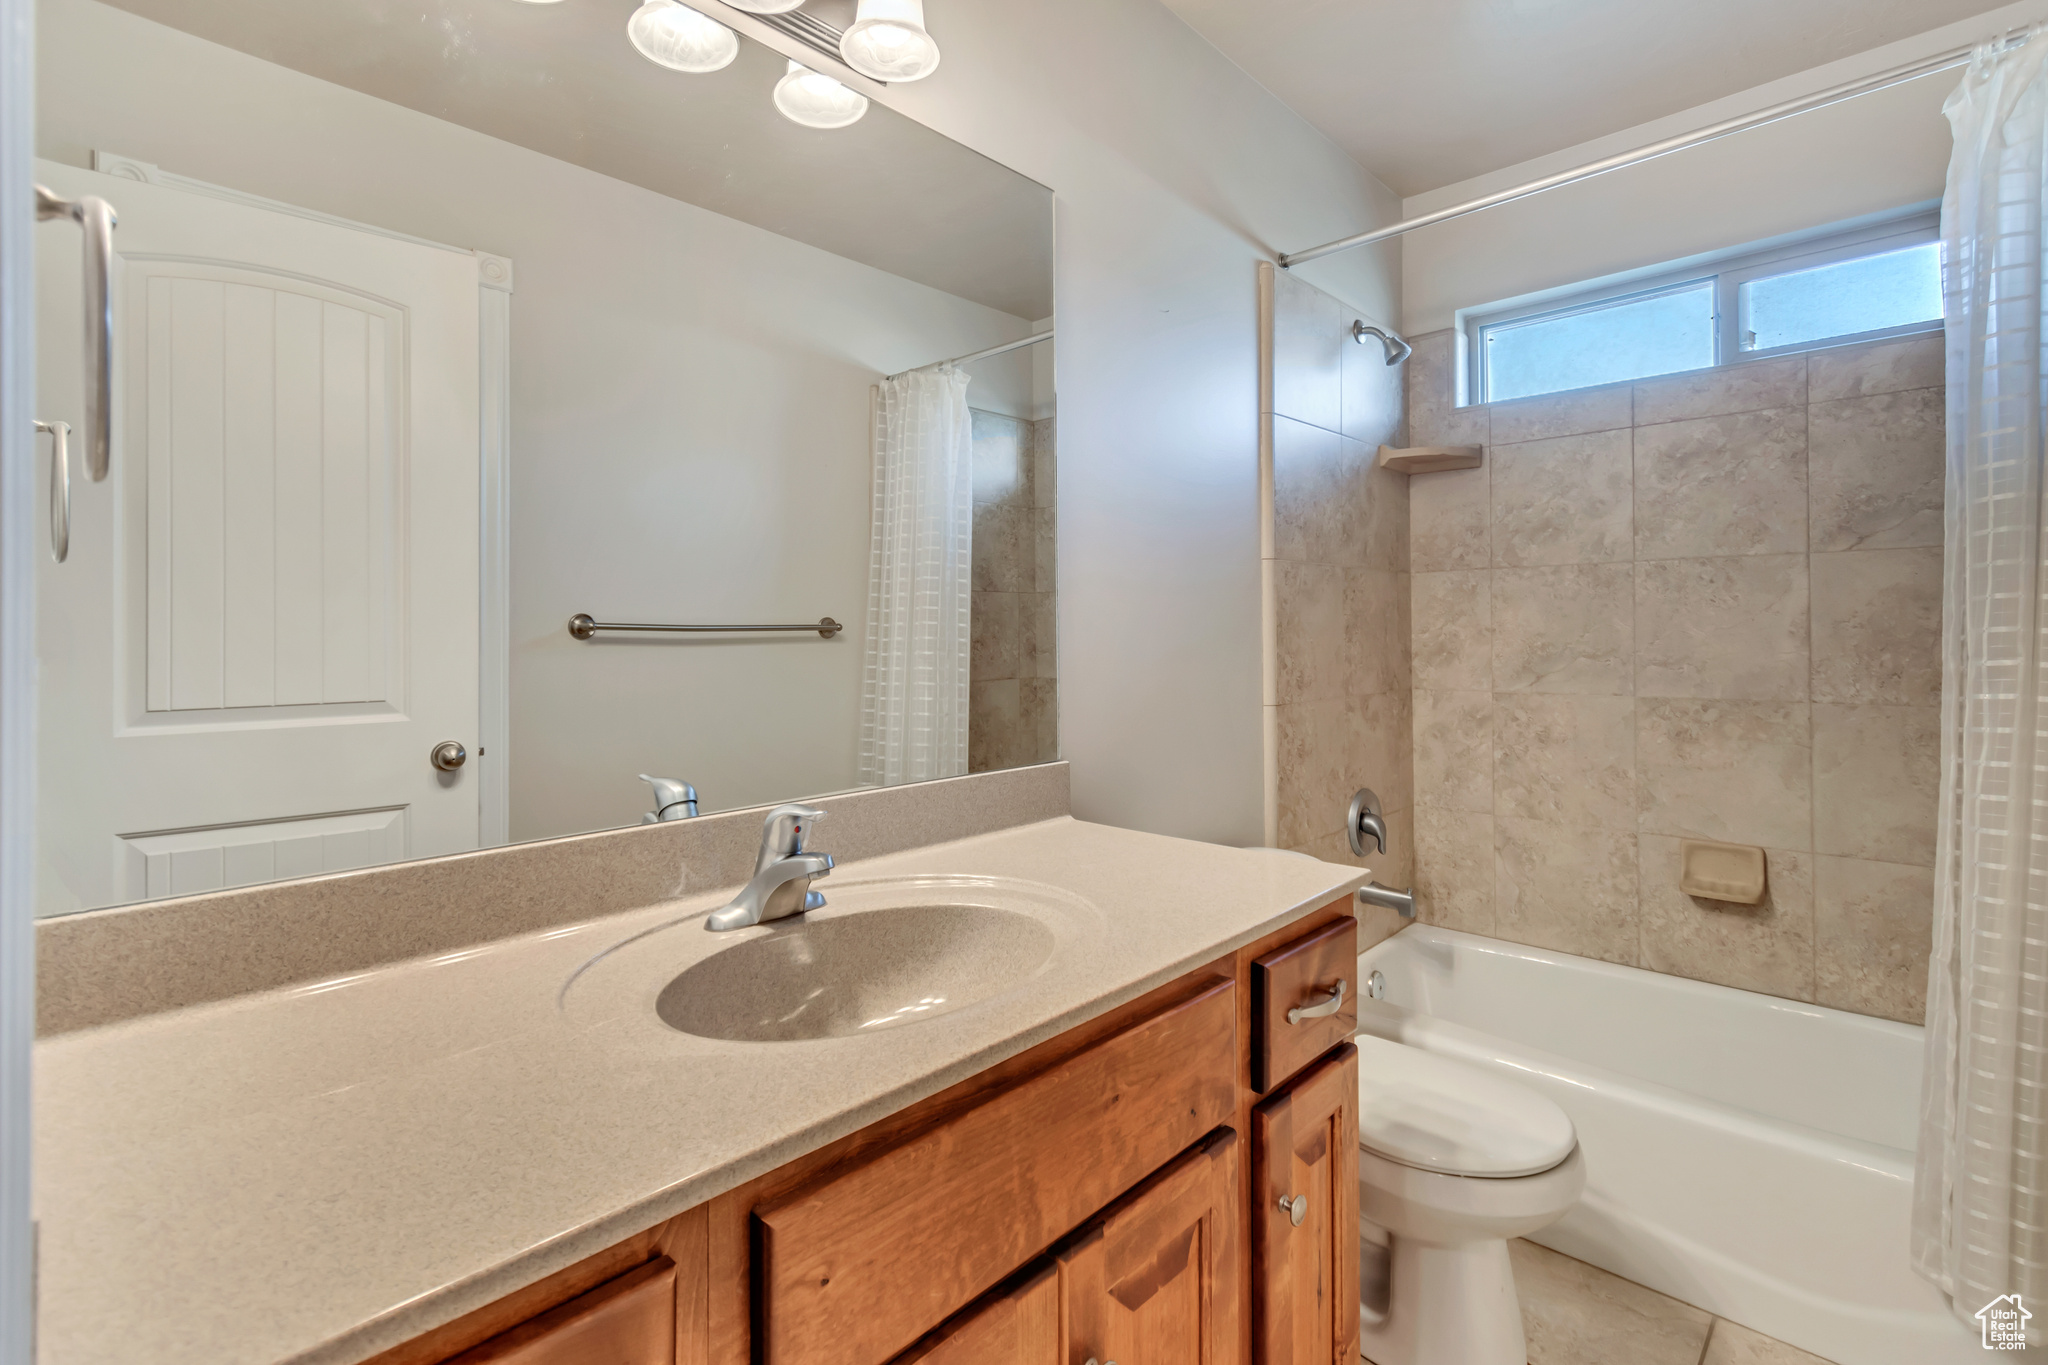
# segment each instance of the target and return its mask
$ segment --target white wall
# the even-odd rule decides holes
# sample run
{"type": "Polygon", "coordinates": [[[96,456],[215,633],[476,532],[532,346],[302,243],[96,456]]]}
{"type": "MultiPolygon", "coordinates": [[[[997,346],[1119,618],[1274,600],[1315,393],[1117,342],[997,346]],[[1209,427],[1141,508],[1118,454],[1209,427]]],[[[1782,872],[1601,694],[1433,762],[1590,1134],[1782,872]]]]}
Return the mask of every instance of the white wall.
{"type": "MultiPolygon", "coordinates": [[[[883,101],[1052,187],[1058,196],[1058,312],[1060,684],[1062,754],[1072,761],[1075,813],[1131,827],[1248,845],[1262,840],[1256,263],[1395,218],[1396,197],[1153,0],[929,0],[927,16],[945,63],[929,81],[889,89],[883,101]]],[[[1304,277],[1382,319],[1398,314],[1397,251],[1352,253],[1304,268],[1304,277]]]]}
{"type": "MultiPolygon", "coordinates": [[[[1941,197],[1951,137],[1940,107],[1961,76],[1952,70],[1416,233],[1404,238],[1402,316],[1409,332],[1422,335],[1451,325],[1456,311],[1754,243],[1941,197]]],[[[1404,216],[1413,216],[1954,48],[2010,27],[2048,17],[2048,4],[2029,0],[1640,126],[1404,201],[1404,216]]]]}
{"type": "MultiPolygon", "coordinates": [[[[695,781],[709,810],[854,786],[870,512],[870,387],[880,373],[972,351],[1028,332],[1027,322],[601,175],[232,51],[88,0],[45,0],[39,11],[40,154],[84,166],[95,148],[156,162],[167,170],[512,259],[513,835],[517,839],[631,822],[649,806],[642,770],[695,781]],[[572,641],[563,627],[577,611],[622,621],[809,620],[829,613],[852,628],[838,639],[572,641]]],[[[1031,361],[1020,356],[986,400],[1005,409],[1031,406],[1031,361]]]]}

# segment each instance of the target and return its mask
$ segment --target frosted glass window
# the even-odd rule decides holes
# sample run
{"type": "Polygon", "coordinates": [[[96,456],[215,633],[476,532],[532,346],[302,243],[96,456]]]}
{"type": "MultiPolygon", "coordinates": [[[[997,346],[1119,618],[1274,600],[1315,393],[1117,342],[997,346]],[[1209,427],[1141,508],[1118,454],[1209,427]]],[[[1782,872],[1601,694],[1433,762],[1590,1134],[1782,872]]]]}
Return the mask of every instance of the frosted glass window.
{"type": "Polygon", "coordinates": [[[1636,295],[1597,306],[1484,327],[1480,333],[1485,402],[1499,401],[1713,366],[1716,362],[1714,280],[1708,279],[1647,295],[1636,295]]]}
{"type": "Polygon", "coordinates": [[[1918,246],[1747,281],[1739,287],[1744,328],[1742,350],[1765,350],[1930,323],[1943,316],[1940,245],[1930,242],[1918,246]]]}

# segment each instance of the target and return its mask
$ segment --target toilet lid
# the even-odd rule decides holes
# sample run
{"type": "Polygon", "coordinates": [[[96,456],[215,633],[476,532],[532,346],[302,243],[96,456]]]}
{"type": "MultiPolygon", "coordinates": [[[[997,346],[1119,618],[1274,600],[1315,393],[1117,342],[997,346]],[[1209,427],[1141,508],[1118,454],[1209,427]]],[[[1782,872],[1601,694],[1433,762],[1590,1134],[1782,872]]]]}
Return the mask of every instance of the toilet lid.
{"type": "Polygon", "coordinates": [[[1369,1035],[1354,1038],[1359,1051],[1359,1127],[1361,1148],[1403,1165],[1450,1174],[1500,1178],[1537,1174],[1559,1165],[1575,1148],[1576,1134],[1569,1116],[1547,1096],[1483,1068],[1369,1035]]]}

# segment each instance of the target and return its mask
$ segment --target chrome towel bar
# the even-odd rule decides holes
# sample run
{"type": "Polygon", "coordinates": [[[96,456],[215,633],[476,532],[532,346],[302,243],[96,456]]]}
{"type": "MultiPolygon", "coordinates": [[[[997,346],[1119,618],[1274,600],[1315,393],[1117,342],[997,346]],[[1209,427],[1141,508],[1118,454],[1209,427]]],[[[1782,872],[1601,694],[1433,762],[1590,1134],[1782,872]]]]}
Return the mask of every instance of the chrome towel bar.
{"type": "Polygon", "coordinates": [[[588,614],[580,613],[569,619],[568,632],[577,640],[588,640],[601,631],[677,633],[815,632],[823,638],[830,639],[845,628],[829,616],[814,623],[790,624],[748,624],[714,625],[610,623],[596,621],[588,614]]]}

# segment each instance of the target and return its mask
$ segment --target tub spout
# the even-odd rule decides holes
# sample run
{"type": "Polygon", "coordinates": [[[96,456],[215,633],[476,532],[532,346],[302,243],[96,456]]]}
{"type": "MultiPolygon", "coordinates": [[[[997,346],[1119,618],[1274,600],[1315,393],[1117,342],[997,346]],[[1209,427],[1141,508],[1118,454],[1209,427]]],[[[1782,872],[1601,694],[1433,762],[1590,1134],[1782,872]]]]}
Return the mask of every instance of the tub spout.
{"type": "Polygon", "coordinates": [[[1357,898],[1361,904],[1373,905],[1396,910],[1402,918],[1413,919],[1416,914],[1413,889],[1398,890],[1373,881],[1358,889],[1357,898]]]}

